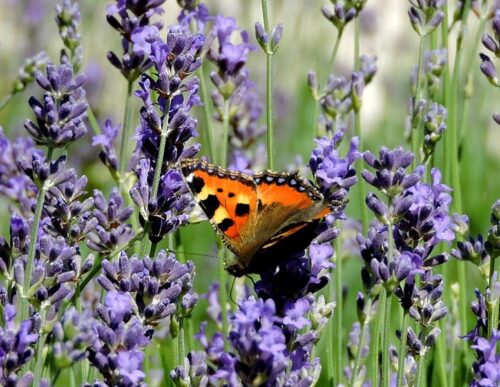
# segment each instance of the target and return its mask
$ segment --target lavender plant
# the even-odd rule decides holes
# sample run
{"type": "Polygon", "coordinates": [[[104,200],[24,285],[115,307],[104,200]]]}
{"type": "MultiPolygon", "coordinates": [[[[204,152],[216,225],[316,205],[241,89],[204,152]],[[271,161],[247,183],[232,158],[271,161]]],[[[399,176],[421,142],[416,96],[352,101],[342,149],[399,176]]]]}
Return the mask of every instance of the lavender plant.
{"type": "MultiPolygon", "coordinates": [[[[372,55],[385,25],[393,23],[379,2],[332,0],[324,6],[298,8],[296,4],[236,2],[232,4],[181,0],[110,0],[108,5],[59,0],[45,21],[29,24],[4,22],[25,6],[31,17],[48,15],[43,1],[11,2],[0,15],[0,25],[13,25],[13,33],[4,35],[0,57],[5,88],[0,88],[0,213],[2,217],[0,244],[0,384],[8,386],[134,386],[157,385],[195,386],[450,385],[494,386],[500,384],[499,325],[500,286],[496,261],[500,253],[500,204],[498,198],[496,135],[481,115],[492,110],[494,88],[482,88],[485,80],[498,87],[495,58],[499,57],[500,9],[494,0],[456,2],[409,0],[407,30],[384,38],[382,49],[372,55]],[[183,159],[197,156],[247,174],[294,163],[318,190],[331,212],[315,231],[311,245],[277,253],[279,263],[262,272],[233,280],[223,269],[226,253],[221,246],[205,252],[213,237],[201,226],[186,226],[200,219],[196,201],[188,191],[178,166],[183,159]],[[100,84],[89,85],[85,73],[95,65],[105,76],[100,84]],[[306,167],[285,145],[293,142],[293,147],[310,156],[306,167]],[[213,250],[220,256],[218,277],[212,279],[213,250]],[[289,126],[272,110],[284,103],[289,126]],[[412,45],[411,26],[418,37],[418,48],[393,52],[412,45]],[[410,84],[399,87],[399,74],[410,72],[410,84]],[[486,203],[492,203],[489,226],[485,226],[486,203]],[[23,62],[15,80],[10,65],[23,62]],[[399,114],[409,99],[406,123],[399,114]],[[125,79],[124,106],[118,79],[125,79]],[[411,143],[412,153],[403,149],[405,139],[411,143]],[[107,31],[118,39],[101,39],[107,31]],[[415,54],[410,64],[403,53],[415,54]]],[[[274,198],[281,206],[289,198],[274,198]]]]}

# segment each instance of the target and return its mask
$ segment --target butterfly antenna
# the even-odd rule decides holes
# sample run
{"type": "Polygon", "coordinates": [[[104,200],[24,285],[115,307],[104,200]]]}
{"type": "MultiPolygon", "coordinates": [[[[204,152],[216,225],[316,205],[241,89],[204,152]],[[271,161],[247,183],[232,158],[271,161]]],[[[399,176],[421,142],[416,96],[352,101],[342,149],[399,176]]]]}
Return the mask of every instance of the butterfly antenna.
{"type": "Polygon", "coordinates": [[[255,288],[255,282],[254,280],[250,275],[246,274],[245,275],[252,283],[255,288]]]}
{"type": "Polygon", "coordinates": [[[176,251],[171,249],[165,248],[164,250],[169,253],[177,254],[190,255],[205,257],[215,258],[219,258],[216,255],[210,254],[199,253],[183,251],[176,251]]]}

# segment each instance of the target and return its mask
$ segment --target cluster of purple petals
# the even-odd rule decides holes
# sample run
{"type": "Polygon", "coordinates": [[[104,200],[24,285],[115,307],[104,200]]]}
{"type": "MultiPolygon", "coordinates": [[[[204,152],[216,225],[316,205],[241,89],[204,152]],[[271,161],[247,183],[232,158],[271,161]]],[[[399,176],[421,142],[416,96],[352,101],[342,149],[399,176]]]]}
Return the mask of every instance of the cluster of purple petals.
{"type": "Polygon", "coordinates": [[[366,1],[347,0],[348,1],[336,0],[329,0],[332,4],[332,9],[326,7],[322,7],[322,12],[324,17],[328,20],[340,31],[342,31],[348,23],[358,17],[360,13],[364,7],[366,1]]]}
{"type": "Polygon", "coordinates": [[[93,328],[95,323],[92,317],[90,310],[86,310],[82,313],[78,313],[75,307],[70,307],[63,315],[60,320],[58,320],[54,323],[51,334],[54,339],[52,348],[53,352],[53,363],[58,369],[62,369],[73,366],[74,364],[87,358],[88,354],[88,347],[92,345],[97,338],[96,333],[93,328]]]}
{"type": "Polygon", "coordinates": [[[164,25],[160,22],[151,23],[150,19],[155,15],[162,15],[164,10],[160,7],[166,0],[148,0],[144,1],[130,0],[116,0],[116,4],[107,6],[107,14],[106,18],[111,27],[117,31],[121,36],[122,55],[118,55],[113,52],[108,52],[107,57],[111,64],[121,71],[122,75],[130,82],[134,81],[144,72],[152,66],[151,59],[150,61],[147,41],[150,35],[157,35],[164,25]]]}
{"type": "Polygon", "coordinates": [[[500,331],[496,330],[493,330],[490,340],[480,337],[474,338],[471,348],[475,350],[477,358],[473,365],[474,379],[470,385],[474,387],[492,385],[490,386],[500,385],[500,354],[497,350],[497,344],[500,339],[500,331]]]}
{"type": "MultiPolygon", "coordinates": [[[[204,325],[197,337],[205,350],[190,353],[183,367],[177,367],[170,375],[176,385],[205,385],[202,383],[217,384],[226,383],[230,385],[253,385],[257,384],[267,386],[278,385],[291,386],[296,384],[305,386],[314,384],[319,377],[320,368],[319,359],[311,359],[311,348],[318,340],[319,332],[327,321],[311,295],[300,299],[288,306],[283,315],[278,312],[272,299],[265,300],[251,297],[241,302],[238,309],[231,318],[231,327],[229,335],[230,352],[224,351],[224,337],[218,332],[210,340],[206,337],[204,325]],[[316,317],[317,326],[313,330],[308,314],[316,317]]],[[[331,309],[325,308],[329,310],[326,314],[331,315],[331,309]]]]}
{"type": "Polygon", "coordinates": [[[352,164],[363,155],[359,152],[359,139],[355,137],[351,139],[349,151],[345,157],[341,158],[337,150],[344,135],[343,131],[338,131],[332,138],[324,137],[316,140],[317,146],[312,152],[309,162],[310,167],[320,191],[330,204],[334,214],[337,218],[342,218],[345,207],[347,203],[347,195],[350,189],[357,182],[356,171],[352,164]]]}
{"type": "Polygon", "coordinates": [[[106,256],[112,255],[126,248],[135,236],[135,232],[130,224],[126,223],[132,214],[134,209],[127,207],[117,188],[114,188],[110,194],[108,202],[100,190],[94,190],[93,196],[94,202],[93,215],[98,222],[88,235],[86,243],[89,248],[106,256]]]}
{"type": "Polygon", "coordinates": [[[13,141],[9,140],[0,129],[0,193],[17,203],[23,214],[27,216],[33,212],[34,206],[36,201],[37,187],[29,177],[25,175],[19,166],[21,159],[32,160],[32,153],[38,153],[41,157],[41,151],[36,150],[32,140],[28,138],[20,137],[13,141]]]}
{"type": "Polygon", "coordinates": [[[87,131],[84,120],[88,106],[85,100],[85,92],[82,86],[86,78],[84,74],[74,75],[72,66],[65,64],[57,66],[49,64],[46,68],[47,75],[37,74],[36,81],[44,91],[43,101],[31,96],[29,102],[37,121],[26,120],[24,126],[38,145],[45,145],[51,148],[62,147],[73,141],[77,140],[85,135],[87,131]]]}
{"type": "Polygon", "coordinates": [[[188,78],[201,64],[201,52],[204,42],[204,36],[200,34],[191,34],[186,32],[184,28],[175,25],[170,27],[165,43],[157,34],[151,38],[146,45],[149,51],[149,57],[155,68],[153,77],[144,73],[139,84],[141,89],[135,93],[142,100],[144,105],[141,109],[141,126],[138,133],[139,147],[143,155],[149,159],[153,168],[159,155],[160,137],[163,129],[168,126],[166,143],[162,162],[167,165],[173,165],[182,157],[191,157],[199,151],[199,144],[187,146],[186,142],[192,138],[198,136],[196,129],[197,121],[189,115],[191,108],[200,104],[198,79],[194,77],[188,78]],[[153,94],[159,96],[153,102],[153,94]]]}
{"type": "Polygon", "coordinates": [[[82,63],[83,55],[83,49],[81,44],[80,23],[80,18],[81,18],[79,6],[77,2],[72,3],[71,0],[65,0],[60,4],[56,4],[56,22],[59,28],[59,33],[65,47],[65,48],[61,50],[60,57],[61,63],[72,65],[77,72],[82,63]]]}
{"type": "Polygon", "coordinates": [[[165,235],[173,232],[188,221],[188,215],[194,206],[192,197],[183,181],[181,174],[176,170],[170,170],[161,176],[158,192],[156,198],[151,198],[151,189],[153,178],[153,172],[148,159],[145,158],[140,160],[136,170],[138,181],[132,188],[130,192],[132,199],[139,209],[139,221],[144,228],[147,222],[151,226],[150,234],[150,238],[152,242],[156,243],[162,240],[165,235]]]}
{"type": "Polygon", "coordinates": [[[198,301],[198,295],[192,291],[192,282],[194,275],[194,264],[190,261],[184,264],[179,263],[173,254],[169,254],[162,250],[154,259],[148,257],[140,258],[135,255],[129,258],[123,251],[116,261],[102,260],[102,274],[97,277],[98,282],[108,293],[115,290],[130,295],[137,315],[141,317],[144,324],[151,326],[159,324],[162,320],[175,314],[179,317],[187,316],[198,301]]]}
{"type": "Polygon", "coordinates": [[[139,385],[145,379],[145,374],[143,370],[144,349],[150,342],[153,334],[153,330],[144,326],[134,309],[134,303],[130,294],[112,290],[106,293],[103,304],[97,306],[98,319],[93,320],[91,329],[95,335],[92,345],[88,349],[88,358],[92,365],[96,367],[102,375],[108,385],[133,386],[139,385]]]}
{"type": "Polygon", "coordinates": [[[4,323],[0,328],[0,384],[4,386],[31,385],[34,375],[30,372],[26,372],[22,377],[17,374],[20,369],[32,359],[35,353],[34,347],[38,340],[38,331],[40,327],[40,318],[38,314],[34,315],[28,320],[22,321],[19,325],[15,323],[16,311],[15,306],[7,302],[6,297],[6,288],[0,288],[0,304],[2,307],[3,318],[4,323]]]}
{"type": "Polygon", "coordinates": [[[329,75],[327,82],[320,94],[316,73],[312,72],[308,73],[308,83],[315,99],[319,101],[321,112],[319,119],[320,127],[324,133],[335,133],[347,130],[347,121],[349,113],[359,111],[362,103],[362,96],[364,89],[372,80],[377,70],[376,61],[376,57],[370,57],[363,55],[360,58],[360,67],[359,71],[354,71],[348,76],[337,76],[333,74],[329,75]]]}
{"type": "Polygon", "coordinates": [[[441,182],[441,173],[436,169],[431,170],[432,184],[420,182],[424,172],[423,167],[417,167],[414,172],[409,173],[405,171],[413,163],[414,155],[399,148],[392,150],[381,148],[378,159],[368,151],[364,156],[365,162],[374,169],[374,173],[363,169],[362,175],[365,180],[380,191],[387,199],[387,205],[373,193],[369,193],[365,203],[378,219],[369,230],[367,238],[358,235],[358,241],[365,264],[362,275],[366,288],[371,289],[378,283],[383,283],[392,291],[396,286],[410,275],[421,273],[422,269],[444,263],[448,258],[446,254],[432,255],[433,248],[440,242],[451,242],[455,237],[454,227],[449,214],[449,206],[451,202],[450,189],[441,182]],[[390,227],[395,247],[392,257],[388,257],[388,227],[390,227]]]}
{"type": "Polygon", "coordinates": [[[115,141],[121,128],[121,124],[114,125],[110,119],[107,119],[104,124],[102,128],[102,133],[98,135],[92,136],[92,146],[100,146],[99,157],[102,162],[107,166],[110,171],[116,172],[118,169],[118,161],[115,149],[115,141]]]}
{"type": "MultiPolygon", "coordinates": [[[[500,9],[496,8],[493,15],[492,22],[493,35],[487,34],[483,35],[482,40],[483,46],[497,58],[500,56],[500,9]]],[[[498,87],[500,84],[498,77],[496,68],[493,62],[488,55],[482,53],[480,54],[481,62],[480,69],[491,84],[498,87]]],[[[494,113],[493,118],[496,123],[500,125],[500,113],[494,113]]]]}
{"type": "Polygon", "coordinates": [[[408,12],[410,22],[413,28],[421,37],[429,34],[439,26],[445,15],[442,9],[447,0],[409,0],[411,6],[408,12]]]}

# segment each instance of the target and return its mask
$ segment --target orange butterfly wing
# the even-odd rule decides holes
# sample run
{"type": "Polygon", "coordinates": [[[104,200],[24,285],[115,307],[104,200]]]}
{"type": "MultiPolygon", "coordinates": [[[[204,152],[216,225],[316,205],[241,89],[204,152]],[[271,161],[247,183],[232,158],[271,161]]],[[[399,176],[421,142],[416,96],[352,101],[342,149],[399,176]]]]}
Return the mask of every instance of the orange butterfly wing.
{"type": "Polygon", "coordinates": [[[217,231],[221,234],[229,248],[237,255],[239,255],[242,236],[251,216],[255,216],[257,199],[256,186],[252,178],[248,175],[234,171],[229,171],[201,160],[189,159],[183,159],[181,163],[182,172],[193,195],[217,231]]]}

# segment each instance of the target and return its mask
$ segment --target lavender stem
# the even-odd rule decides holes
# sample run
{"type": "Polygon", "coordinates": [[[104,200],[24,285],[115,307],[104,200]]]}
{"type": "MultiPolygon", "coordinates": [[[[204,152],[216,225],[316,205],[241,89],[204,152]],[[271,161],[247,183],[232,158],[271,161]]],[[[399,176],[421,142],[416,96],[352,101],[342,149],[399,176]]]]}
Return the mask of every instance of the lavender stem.
{"type": "Polygon", "coordinates": [[[380,335],[382,322],[385,315],[386,295],[386,291],[384,287],[380,292],[379,299],[377,305],[377,309],[375,312],[375,323],[373,326],[373,331],[371,335],[373,338],[370,355],[371,361],[370,360],[372,376],[371,377],[373,385],[377,385],[377,381],[379,380],[379,337],[380,335]]]}
{"type": "Polygon", "coordinates": [[[13,98],[14,94],[10,93],[0,101],[0,113],[10,101],[13,98]]]}
{"type": "MultiPolygon", "coordinates": [[[[267,47],[266,54],[266,113],[267,135],[267,146],[268,168],[272,170],[274,167],[274,157],[273,153],[274,149],[274,135],[272,115],[272,101],[273,97],[272,92],[272,58],[273,52],[267,47]]],[[[270,35],[270,30],[267,4],[267,0],[261,0],[261,4],[263,17],[263,22],[265,31],[269,37],[270,35]]]]}
{"type": "Polygon", "coordinates": [[[400,386],[403,385],[404,365],[406,354],[407,343],[406,345],[407,338],[407,334],[409,323],[409,313],[404,311],[402,322],[401,334],[398,353],[398,362],[397,381],[396,385],[400,386]]]}
{"type": "MultiPolygon", "coordinates": [[[[340,384],[342,379],[343,361],[342,363],[343,353],[343,312],[342,285],[342,262],[341,253],[340,238],[336,238],[334,241],[334,249],[336,256],[335,281],[336,308],[335,311],[335,335],[333,331],[333,322],[331,323],[329,332],[330,336],[329,342],[335,347],[330,349],[330,355],[333,356],[333,352],[335,352],[334,360],[335,368],[335,383],[340,384]]],[[[332,292],[328,293],[333,296],[333,283],[332,285],[332,292]]],[[[333,359],[328,359],[329,362],[333,359]]]]}
{"type": "Polygon", "coordinates": [[[420,35],[419,47],[418,62],[416,82],[416,87],[415,94],[413,98],[412,117],[412,125],[410,133],[410,137],[412,146],[412,151],[415,155],[414,164],[415,167],[419,162],[419,143],[418,130],[420,126],[420,123],[418,119],[415,119],[416,109],[418,109],[420,99],[421,89],[421,81],[423,69],[423,62],[425,43],[425,35],[420,35]]]}
{"type": "Polygon", "coordinates": [[[43,353],[47,337],[47,333],[44,332],[44,327],[46,316],[46,308],[42,305],[40,313],[40,317],[41,321],[39,338],[36,347],[36,358],[35,356],[36,361],[34,367],[34,374],[33,385],[36,386],[40,385],[40,382],[42,378],[43,366],[45,361],[45,357],[43,353]]]}
{"type": "MultiPolygon", "coordinates": [[[[48,189],[47,181],[45,181],[40,188],[37,197],[36,207],[32,225],[31,227],[30,242],[24,276],[23,293],[23,297],[20,298],[21,302],[21,313],[19,313],[20,319],[19,321],[29,318],[29,305],[28,294],[30,288],[34,257],[36,252],[36,245],[43,207],[45,199],[45,195],[48,189]]],[[[49,146],[48,148],[46,162],[50,163],[53,155],[53,149],[55,148],[49,146]]]]}
{"type": "Polygon", "coordinates": [[[363,352],[365,337],[366,324],[367,320],[364,320],[362,324],[360,324],[360,330],[361,328],[359,343],[359,348],[356,355],[353,369],[352,374],[352,378],[350,386],[354,386],[353,382],[357,375],[358,375],[361,357],[362,352],[363,352]]]}
{"type": "Polygon", "coordinates": [[[200,90],[201,98],[203,102],[203,110],[206,128],[205,132],[206,134],[206,140],[210,159],[212,162],[215,161],[215,155],[216,153],[214,145],[214,139],[212,120],[212,114],[210,104],[211,103],[208,96],[205,76],[203,70],[203,64],[198,70],[198,76],[200,83],[200,90]]]}
{"type": "Polygon", "coordinates": [[[125,99],[125,109],[124,114],[122,131],[119,154],[119,171],[121,175],[124,175],[126,170],[128,157],[127,152],[128,146],[128,140],[130,136],[131,118],[131,101],[133,84],[132,80],[128,82],[126,101],[125,99]]]}

